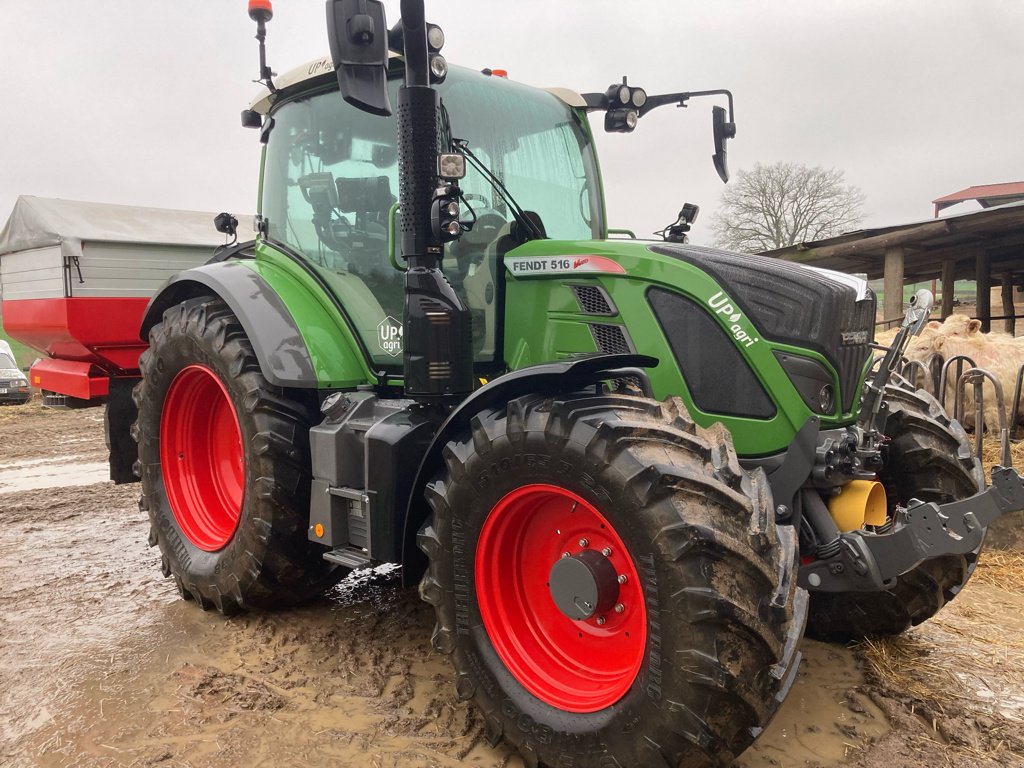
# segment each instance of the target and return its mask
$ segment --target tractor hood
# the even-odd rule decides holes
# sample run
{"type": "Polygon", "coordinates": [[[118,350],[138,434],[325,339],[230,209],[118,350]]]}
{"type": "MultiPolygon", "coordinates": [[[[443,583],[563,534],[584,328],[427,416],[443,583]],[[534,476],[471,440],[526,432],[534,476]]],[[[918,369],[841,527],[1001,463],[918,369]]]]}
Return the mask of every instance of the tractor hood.
{"type": "Polygon", "coordinates": [[[770,340],[816,351],[825,356],[839,372],[844,411],[848,411],[859,390],[858,382],[868,358],[874,335],[876,300],[865,280],[848,275],[758,256],[741,254],[705,247],[665,243],[651,246],[650,251],[687,262],[703,270],[716,280],[759,329],[764,337],[770,340]]]}

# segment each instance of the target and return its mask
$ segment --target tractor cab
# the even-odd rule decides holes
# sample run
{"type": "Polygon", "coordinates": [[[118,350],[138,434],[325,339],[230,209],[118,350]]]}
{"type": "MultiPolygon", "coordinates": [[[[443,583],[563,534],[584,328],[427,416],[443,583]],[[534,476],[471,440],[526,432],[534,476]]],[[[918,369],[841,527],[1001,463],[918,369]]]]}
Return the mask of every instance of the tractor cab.
{"type": "MultiPolygon", "coordinates": [[[[269,111],[261,212],[265,241],[304,260],[345,307],[371,355],[375,370],[401,371],[403,345],[393,329],[401,326],[404,298],[403,264],[397,258],[395,229],[402,225],[397,195],[400,178],[394,121],[359,109],[338,97],[332,69],[315,61],[299,71],[327,72],[282,92],[269,111]]],[[[486,367],[498,361],[502,293],[497,259],[523,242],[513,211],[487,174],[493,174],[514,201],[518,201],[549,238],[568,241],[590,241],[604,236],[605,220],[593,140],[585,117],[560,97],[489,73],[451,66],[440,90],[445,133],[463,142],[474,158],[461,182],[461,237],[445,244],[445,275],[472,315],[474,362],[486,367]]],[[[394,67],[388,87],[393,100],[400,84],[394,67]]],[[[267,110],[267,100],[253,106],[267,110]]]]}

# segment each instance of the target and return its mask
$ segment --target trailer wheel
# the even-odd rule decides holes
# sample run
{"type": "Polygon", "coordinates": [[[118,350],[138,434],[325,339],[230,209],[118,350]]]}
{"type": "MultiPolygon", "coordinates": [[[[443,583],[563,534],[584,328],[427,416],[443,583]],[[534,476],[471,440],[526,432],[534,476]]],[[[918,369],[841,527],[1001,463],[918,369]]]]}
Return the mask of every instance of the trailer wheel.
{"type": "MultiPolygon", "coordinates": [[[[912,498],[940,504],[972,496],[985,486],[980,462],[973,458],[967,436],[960,424],[947,416],[938,401],[923,390],[914,391],[890,384],[885,393],[890,412],[885,429],[890,439],[886,469],[878,475],[885,486],[891,509],[897,503],[905,504],[912,498]]],[[[961,590],[973,573],[981,548],[967,555],[946,556],[925,561],[899,578],[890,590],[870,593],[838,593],[812,592],[807,634],[818,639],[842,641],[897,634],[932,617],[961,590]]]]}
{"type": "Polygon", "coordinates": [[[483,715],[492,744],[503,737],[518,748],[528,765],[727,766],[760,732],[788,691],[797,667],[808,596],[796,587],[797,544],[793,528],[776,527],[764,472],[746,473],[739,466],[725,429],[696,429],[679,400],[656,401],[616,395],[555,399],[533,394],[475,415],[469,431],[443,448],[445,467],[427,488],[434,517],[419,531],[418,542],[431,561],[419,592],[436,609],[435,649],[452,657],[458,697],[474,700],[483,715]]]}
{"type": "Polygon", "coordinates": [[[244,330],[223,300],[199,296],[168,309],[150,333],[150,346],[139,361],[143,378],[132,393],[139,413],[133,433],[139,445],[139,472],[142,484],[141,507],[148,511],[151,523],[150,544],[160,547],[163,572],[174,580],[182,597],[227,614],[254,607],[269,607],[309,600],[339,578],[338,569],[322,560],[320,549],[307,540],[310,481],[309,428],[317,412],[313,393],[274,387],[265,380],[244,330]]]}

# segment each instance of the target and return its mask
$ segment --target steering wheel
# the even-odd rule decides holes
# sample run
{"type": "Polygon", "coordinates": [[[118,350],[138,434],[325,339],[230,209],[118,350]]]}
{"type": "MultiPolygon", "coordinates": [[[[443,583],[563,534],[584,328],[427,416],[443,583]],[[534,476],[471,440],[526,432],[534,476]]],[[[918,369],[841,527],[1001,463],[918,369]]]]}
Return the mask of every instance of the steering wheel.
{"type": "Polygon", "coordinates": [[[461,271],[466,272],[471,263],[478,263],[482,259],[488,245],[498,238],[501,230],[507,223],[507,218],[491,206],[489,201],[482,195],[475,193],[470,193],[463,196],[467,203],[477,201],[482,205],[473,207],[476,219],[471,230],[464,231],[459,239],[453,242],[450,247],[451,254],[456,257],[461,271]]]}
{"type": "MultiPolygon", "coordinates": [[[[476,218],[473,229],[466,233],[471,235],[476,232],[478,228],[486,229],[495,227],[495,217],[501,220],[501,224],[497,225],[499,228],[507,222],[507,217],[498,212],[484,195],[476,193],[463,194],[463,198],[469,207],[471,202],[475,201],[480,204],[476,206],[471,206],[476,218]]],[[[479,237],[475,237],[474,240],[479,240],[479,237]]],[[[493,236],[487,239],[493,239],[493,236]]]]}

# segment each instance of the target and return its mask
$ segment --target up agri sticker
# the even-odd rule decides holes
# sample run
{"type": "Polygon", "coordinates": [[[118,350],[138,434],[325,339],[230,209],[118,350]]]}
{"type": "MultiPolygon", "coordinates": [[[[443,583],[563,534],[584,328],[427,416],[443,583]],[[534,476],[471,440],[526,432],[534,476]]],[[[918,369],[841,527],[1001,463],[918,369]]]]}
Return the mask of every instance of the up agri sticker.
{"type": "Polygon", "coordinates": [[[732,305],[725,294],[719,291],[708,300],[708,304],[718,315],[722,315],[730,324],[729,329],[736,340],[748,347],[760,340],[756,337],[751,337],[742,327],[739,321],[743,319],[743,315],[732,305]]]}
{"type": "Polygon", "coordinates": [[[378,325],[378,340],[380,348],[386,353],[393,357],[397,356],[402,353],[403,349],[402,345],[404,332],[403,325],[389,315],[378,325]]]}
{"type": "Polygon", "coordinates": [[[621,274],[626,271],[620,264],[607,257],[595,255],[577,255],[573,256],[534,257],[527,256],[513,257],[505,257],[504,262],[507,271],[516,276],[585,273],[610,273],[621,274]]]}

